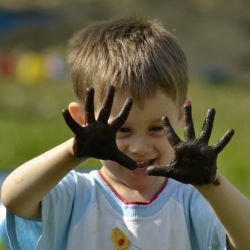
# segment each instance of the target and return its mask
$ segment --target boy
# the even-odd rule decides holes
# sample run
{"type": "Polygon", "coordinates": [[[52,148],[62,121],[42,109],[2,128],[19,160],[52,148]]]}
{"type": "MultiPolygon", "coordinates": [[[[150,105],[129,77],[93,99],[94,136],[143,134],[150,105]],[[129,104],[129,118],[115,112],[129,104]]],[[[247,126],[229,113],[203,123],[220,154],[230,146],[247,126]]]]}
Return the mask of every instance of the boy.
{"type": "Polygon", "coordinates": [[[74,133],[75,137],[17,168],[5,181],[2,188],[2,200],[9,211],[7,215],[7,227],[13,249],[140,249],[230,249],[250,249],[250,240],[247,234],[250,230],[250,202],[217,171],[216,164],[217,155],[227,145],[234,133],[230,129],[220,141],[211,147],[207,146],[211,132],[215,113],[213,109],[209,110],[200,136],[196,141],[191,114],[191,100],[187,95],[187,67],[185,55],[173,36],[155,21],[139,18],[122,18],[91,25],[75,35],[71,40],[68,59],[75,92],[80,103],[71,103],[68,110],[62,111],[65,121],[74,133]],[[87,174],[80,174],[71,170],[89,157],[101,158],[102,168],[87,174]],[[186,140],[182,143],[175,132],[184,119],[186,140]]]}

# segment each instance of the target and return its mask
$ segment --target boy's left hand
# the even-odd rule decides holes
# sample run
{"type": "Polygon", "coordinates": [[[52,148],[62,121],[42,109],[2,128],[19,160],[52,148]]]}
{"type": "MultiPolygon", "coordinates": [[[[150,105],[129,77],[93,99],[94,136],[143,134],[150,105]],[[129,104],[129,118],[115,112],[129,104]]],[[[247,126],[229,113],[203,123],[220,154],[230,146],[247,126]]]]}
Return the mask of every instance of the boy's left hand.
{"type": "Polygon", "coordinates": [[[219,181],[215,179],[217,171],[217,157],[218,155],[230,141],[234,133],[234,129],[229,129],[223,137],[212,146],[208,146],[208,144],[212,130],[215,113],[215,109],[210,109],[208,110],[206,119],[204,123],[203,128],[198,139],[196,139],[195,134],[191,111],[191,105],[186,105],[184,108],[184,126],[185,141],[181,141],[180,139],[173,129],[167,117],[163,117],[164,129],[169,142],[174,150],[174,155],[172,160],[168,166],[150,166],[147,170],[148,175],[161,176],[172,178],[185,184],[200,185],[213,183],[216,185],[220,185],[219,181]]]}

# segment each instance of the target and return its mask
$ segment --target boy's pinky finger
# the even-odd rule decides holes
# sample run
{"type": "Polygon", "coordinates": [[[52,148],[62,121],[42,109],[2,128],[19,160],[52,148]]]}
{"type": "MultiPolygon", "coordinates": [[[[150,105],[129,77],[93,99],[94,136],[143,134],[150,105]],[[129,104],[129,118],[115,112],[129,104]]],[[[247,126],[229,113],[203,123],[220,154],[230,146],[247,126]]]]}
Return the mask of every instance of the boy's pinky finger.
{"type": "Polygon", "coordinates": [[[226,147],[226,146],[230,141],[234,134],[234,129],[229,129],[221,139],[211,146],[211,147],[217,155],[218,154],[226,147]]]}

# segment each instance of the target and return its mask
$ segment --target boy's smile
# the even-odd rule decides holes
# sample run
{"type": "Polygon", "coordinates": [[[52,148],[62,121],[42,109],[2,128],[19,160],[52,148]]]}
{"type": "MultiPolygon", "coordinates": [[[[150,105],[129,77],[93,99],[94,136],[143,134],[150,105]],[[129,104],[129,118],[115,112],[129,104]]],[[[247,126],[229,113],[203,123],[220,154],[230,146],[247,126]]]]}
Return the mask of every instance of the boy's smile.
{"type": "MultiPolygon", "coordinates": [[[[182,112],[174,102],[162,91],[158,90],[155,96],[150,98],[145,98],[145,104],[143,109],[140,109],[138,105],[135,102],[127,120],[118,132],[116,138],[118,148],[124,153],[137,162],[137,168],[134,170],[130,170],[112,161],[102,161],[103,167],[101,171],[105,177],[116,190],[116,184],[118,183],[126,188],[148,193],[149,189],[153,196],[155,191],[156,193],[163,183],[165,178],[162,177],[148,176],[146,172],[147,167],[151,165],[165,165],[170,162],[173,154],[173,150],[166,137],[161,119],[164,116],[168,116],[174,129],[176,130],[182,121],[182,112]]],[[[128,94],[122,96],[116,93],[113,104],[112,110],[109,121],[110,122],[117,116],[121,109],[126,98],[131,96],[128,94]]]]}
{"type": "Polygon", "coordinates": [[[137,160],[135,159],[137,163],[137,168],[134,170],[132,170],[134,174],[141,174],[145,175],[146,174],[146,170],[148,166],[153,165],[155,164],[156,160],[156,158],[154,159],[142,161],[143,160],[137,160]]]}

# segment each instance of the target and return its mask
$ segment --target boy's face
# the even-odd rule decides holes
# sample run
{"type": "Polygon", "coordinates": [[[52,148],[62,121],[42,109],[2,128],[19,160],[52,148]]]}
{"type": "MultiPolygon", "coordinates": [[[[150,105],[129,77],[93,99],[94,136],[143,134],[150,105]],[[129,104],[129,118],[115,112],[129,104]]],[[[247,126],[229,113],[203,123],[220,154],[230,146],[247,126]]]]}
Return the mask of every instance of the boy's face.
{"type": "MultiPolygon", "coordinates": [[[[149,99],[146,99],[144,108],[142,111],[135,103],[133,106],[128,118],[125,123],[117,134],[116,139],[118,148],[124,153],[137,162],[137,169],[133,170],[129,170],[115,162],[104,160],[101,161],[103,165],[102,172],[108,181],[122,184],[136,190],[147,188],[158,183],[158,187],[164,181],[162,177],[147,176],[146,170],[149,165],[165,165],[170,162],[173,154],[173,150],[168,141],[164,132],[162,122],[161,120],[162,116],[168,116],[172,126],[176,130],[182,121],[182,112],[174,102],[164,93],[158,90],[155,96],[149,99]]],[[[115,96],[111,114],[109,122],[113,120],[119,113],[127,97],[130,97],[129,93],[123,97],[117,94],[115,96]]]]}

